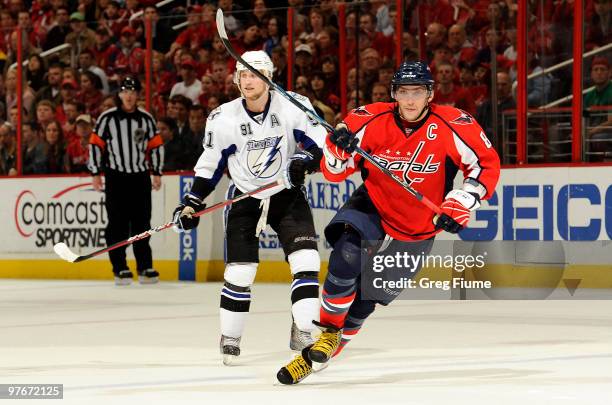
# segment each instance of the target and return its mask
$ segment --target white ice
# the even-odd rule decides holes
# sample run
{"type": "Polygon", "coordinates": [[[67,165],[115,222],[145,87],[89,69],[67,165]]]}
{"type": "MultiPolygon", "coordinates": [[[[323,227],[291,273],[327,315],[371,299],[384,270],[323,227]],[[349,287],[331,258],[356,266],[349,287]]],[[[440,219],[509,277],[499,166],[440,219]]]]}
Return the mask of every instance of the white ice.
{"type": "MultiPolygon", "coordinates": [[[[116,287],[109,282],[77,281],[34,281],[0,280],[0,383],[64,383],[64,400],[50,403],[75,404],[303,404],[496,404],[612,404],[612,301],[399,301],[379,310],[367,321],[364,329],[330,367],[295,386],[276,386],[275,373],[291,356],[288,347],[290,324],[289,285],[259,284],[254,285],[252,309],[242,344],[243,353],[236,367],[223,367],[218,352],[219,328],[217,318],[220,283],[163,283],[153,286],[116,287]]],[[[17,404],[46,402],[23,400],[17,404]]]]}

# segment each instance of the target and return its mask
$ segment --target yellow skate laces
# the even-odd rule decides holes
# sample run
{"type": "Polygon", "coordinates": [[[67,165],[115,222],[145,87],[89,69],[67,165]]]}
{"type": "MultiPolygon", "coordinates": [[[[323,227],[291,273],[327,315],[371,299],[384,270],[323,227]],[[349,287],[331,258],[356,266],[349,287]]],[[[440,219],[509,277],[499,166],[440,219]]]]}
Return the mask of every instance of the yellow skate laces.
{"type": "Polygon", "coordinates": [[[322,332],[310,350],[310,360],[320,363],[324,363],[328,361],[338,348],[340,344],[342,334],[341,330],[333,330],[327,329],[322,332]]]}
{"type": "Polygon", "coordinates": [[[293,383],[297,383],[312,373],[312,368],[301,355],[296,355],[294,359],[285,367],[291,376],[293,383]]]}

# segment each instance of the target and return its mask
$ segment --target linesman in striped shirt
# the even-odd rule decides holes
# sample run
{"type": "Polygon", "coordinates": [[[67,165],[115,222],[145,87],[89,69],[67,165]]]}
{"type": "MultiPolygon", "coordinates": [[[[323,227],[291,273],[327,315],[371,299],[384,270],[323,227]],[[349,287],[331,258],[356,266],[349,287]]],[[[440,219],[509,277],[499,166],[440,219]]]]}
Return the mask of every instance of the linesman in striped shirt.
{"type": "MultiPolygon", "coordinates": [[[[127,77],[121,83],[118,95],[120,107],[111,108],[100,115],[94,131],[90,139],[90,151],[89,168],[93,178],[93,186],[96,191],[105,191],[105,202],[108,220],[105,237],[108,246],[150,229],[151,209],[151,189],[159,190],[161,186],[161,174],[163,163],[163,141],[158,132],[154,118],[147,112],[137,107],[138,94],[141,89],[140,83],[137,78],[127,77]],[[105,176],[105,186],[103,187],[101,175],[103,171],[105,176]]],[[[133,244],[140,284],[157,283],[159,275],[153,268],[152,255],[148,237],[133,244]]],[[[126,262],[126,246],[109,252],[116,285],[129,285],[134,277],[126,262]]]]}

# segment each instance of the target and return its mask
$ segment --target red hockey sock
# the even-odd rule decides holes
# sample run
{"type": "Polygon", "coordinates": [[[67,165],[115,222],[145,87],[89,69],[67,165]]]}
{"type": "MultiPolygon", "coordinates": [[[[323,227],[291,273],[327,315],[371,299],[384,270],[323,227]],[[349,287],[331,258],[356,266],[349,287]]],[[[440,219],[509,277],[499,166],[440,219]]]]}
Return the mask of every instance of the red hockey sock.
{"type": "Polygon", "coordinates": [[[333,295],[329,295],[325,289],[323,289],[321,302],[320,317],[320,323],[324,325],[329,325],[338,328],[343,328],[345,319],[348,313],[348,311],[355,298],[356,294],[355,292],[348,295],[337,294],[333,295]]]}

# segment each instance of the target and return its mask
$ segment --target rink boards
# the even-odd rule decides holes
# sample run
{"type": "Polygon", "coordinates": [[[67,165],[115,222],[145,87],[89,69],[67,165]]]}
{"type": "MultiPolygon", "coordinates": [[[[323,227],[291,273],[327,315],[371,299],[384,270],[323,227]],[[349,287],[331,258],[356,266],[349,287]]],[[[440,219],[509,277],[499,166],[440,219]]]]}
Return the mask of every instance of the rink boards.
{"type": "MultiPolygon", "coordinates": [[[[478,210],[468,229],[461,235],[462,239],[486,241],[505,241],[496,245],[498,250],[515,242],[526,245],[556,241],[564,248],[565,273],[583,280],[583,287],[612,287],[612,241],[612,166],[595,167],[564,167],[504,169],[494,196],[478,210]]],[[[65,263],[55,256],[52,249],[54,243],[63,240],[78,254],[85,254],[103,247],[106,222],[103,194],[92,190],[90,177],[65,177],[1,178],[3,197],[0,201],[0,216],[3,226],[0,248],[0,278],[110,279],[111,274],[106,255],[77,264],[65,263]]],[[[203,217],[198,230],[178,235],[170,230],[154,235],[151,240],[156,267],[164,280],[192,280],[201,281],[222,279],[224,250],[223,235],[223,209],[203,217]]],[[[324,227],[361,182],[356,175],[338,184],[326,182],[321,174],[309,177],[308,196],[313,212],[317,233],[322,236],[324,227]]],[[[287,281],[290,276],[277,236],[268,228],[260,237],[260,268],[257,279],[261,281],[287,281]]],[[[152,227],[167,222],[183,193],[189,189],[193,178],[189,176],[164,176],[162,190],[153,193],[152,227]]],[[[225,178],[207,200],[208,204],[224,200],[228,182],[225,178]]],[[[324,274],[330,250],[323,237],[318,239],[324,274]]],[[[512,263],[503,253],[500,273],[512,263]]],[[[437,239],[452,239],[448,234],[437,239]]],[[[518,277],[517,286],[524,286],[518,277]]]]}

